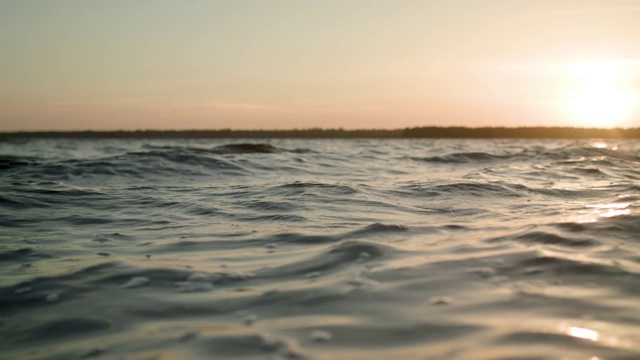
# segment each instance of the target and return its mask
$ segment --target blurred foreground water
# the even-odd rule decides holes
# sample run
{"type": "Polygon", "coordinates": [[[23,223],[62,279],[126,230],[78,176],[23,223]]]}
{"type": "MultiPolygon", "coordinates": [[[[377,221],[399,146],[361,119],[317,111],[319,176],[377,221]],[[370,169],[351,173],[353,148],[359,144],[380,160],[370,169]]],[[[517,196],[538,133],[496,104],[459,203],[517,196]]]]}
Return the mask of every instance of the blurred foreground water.
{"type": "Polygon", "coordinates": [[[214,140],[22,140],[0,142],[0,358],[7,359],[593,359],[640,359],[640,141],[428,140],[279,140],[253,142],[214,140]]]}

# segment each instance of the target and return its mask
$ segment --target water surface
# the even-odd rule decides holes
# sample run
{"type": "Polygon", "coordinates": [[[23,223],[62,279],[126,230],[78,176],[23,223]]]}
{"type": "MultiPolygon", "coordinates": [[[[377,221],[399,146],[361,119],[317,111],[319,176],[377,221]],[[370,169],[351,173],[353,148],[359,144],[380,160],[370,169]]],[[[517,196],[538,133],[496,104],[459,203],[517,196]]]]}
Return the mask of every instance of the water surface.
{"type": "Polygon", "coordinates": [[[8,359],[226,359],[640,359],[640,141],[429,140],[71,140],[16,140],[0,142],[0,352],[8,359]]]}

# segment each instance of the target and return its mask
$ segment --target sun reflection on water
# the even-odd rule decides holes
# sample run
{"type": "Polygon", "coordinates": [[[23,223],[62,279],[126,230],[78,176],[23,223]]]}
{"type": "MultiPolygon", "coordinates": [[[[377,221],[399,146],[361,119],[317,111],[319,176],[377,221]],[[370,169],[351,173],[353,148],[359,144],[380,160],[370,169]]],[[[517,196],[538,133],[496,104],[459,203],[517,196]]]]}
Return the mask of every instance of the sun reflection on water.
{"type": "Polygon", "coordinates": [[[582,211],[579,213],[584,214],[583,217],[577,220],[578,223],[593,223],[598,222],[598,219],[603,218],[613,218],[615,217],[628,215],[632,212],[629,208],[633,203],[624,203],[595,204],[590,204],[585,206],[585,208],[593,210],[586,211],[582,211]]]}
{"type": "Polygon", "coordinates": [[[618,210],[610,209],[603,213],[598,214],[602,217],[606,217],[608,218],[615,217],[624,215],[628,215],[630,212],[631,211],[627,209],[625,210],[618,210]]]}
{"type": "Polygon", "coordinates": [[[583,339],[594,341],[598,341],[599,339],[599,334],[597,331],[585,328],[575,327],[569,327],[566,329],[566,333],[570,336],[583,339]]]}
{"type": "Polygon", "coordinates": [[[611,204],[595,204],[585,206],[588,208],[597,209],[599,217],[604,217],[608,218],[630,214],[630,210],[628,208],[632,203],[613,203],[611,204]]]}
{"type": "MultiPolygon", "coordinates": [[[[628,338],[620,335],[620,331],[625,331],[619,328],[617,330],[611,329],[606,330],[609,326],[602,324],[597,325],[601,329],[597,330],[592,327],[575,326],[565,323],[560,325],[558,329],[561,333],[574,338],[589,341],[596,342],[602,345],[615,347],[630,348],[637,346],[635,343],[628,338]]],[[[596,356],[590,359],[598,359],[596,356]]]]}
{"type": "Polygon", "coordinates": [[[590,146],[594,148],[601,149],[618,150],[618,148],[617,144],[609,144],[605,142],[601,141],[597,141],[590,144],[590,146]]]}

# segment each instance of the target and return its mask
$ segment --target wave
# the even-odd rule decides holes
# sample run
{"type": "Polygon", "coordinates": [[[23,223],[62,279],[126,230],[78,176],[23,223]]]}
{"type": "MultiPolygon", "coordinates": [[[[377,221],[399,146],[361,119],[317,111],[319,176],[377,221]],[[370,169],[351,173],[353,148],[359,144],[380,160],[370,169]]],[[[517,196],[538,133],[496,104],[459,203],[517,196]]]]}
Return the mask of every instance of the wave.
{"type": "Polygon", "coordinates": [[[525,162],[533,160],[540,161],[553,161],[557,164],[565,164],[588,163],[606,166],[607,165],[617,165],[621,162],[636,163],[640,161],[640,157],[628,151],[594,147],[587,147],[571,145],[549,149],[544,147],[516,148],[511,151],[505,151],[500,154],[496,154],[489,152],[478,151],[452,152],[444,155],[426,156],[423,157],[413,156],[408,157],[413,161],[439,164],[462,165],[466,164],[473,165],[484,165],[492,163],[516,163],[525,162]]]}
{"type": "Polygon", "coordinates": [[[481,162],[488,162],[502,160],[512,160],[518,157],[523,157],[519,154],[513,155],[495,155],[490,153],[480,152],[463,152],[459,153],[453,153],[442,156],[420,157],[412,157],[412,160],[432,163],[455,164],[463,164],[468,163],[475,164],[481,162]]]}
{"type": "Polygon", "coordinates": [[[360,191],[353,186],[349,185],[312,182],[307,182],[298,181],[281,185],[278,185],[267,190],[270,194],[291,195],[298,195],[307,193],[311,193],[331,195],[352,195],[357,193],[360,191]]]}
{"type": "Polygon", "coordinates": [[[235,154],[242,154],[265,153],[273,153],[279,151],[277,147],[271,144],[265,143],[238,143],[234,144],[221,145],[213,149],[213,152],[226,154],[230,153],[235,154]]]}
{"type": "Polygon", "coordinates": [[[5,156],[0,157],[0,169],[8,171],[7,176],[14,179],[28,178],[34,181],[64,181],[85,182],[104,178],[133,179],[157,181],[167,177],[201,178],[205,176],[240,176],[272,171],[301,171],[300,164],[305,162],[294,160],[288,164],[282,163],[268,164],[257,159],[233,157],[287,152],[291,154],[309,154],[308,150],[302,149],[286,150],[267,143],[233,143],[210,148],[183,146],[146,145],[142,147],[143,151],[129,151],[124,154],[98,158],[46,159],[33,157],[5,156]]]}
{"type": "Polygon", "coordinates": [[[510,185],[495,183],[457,182],[459,183],[443,184],[433,186],[429,189],[440,194],[463,196],[494,197],[520,197],[524,195],[520,191],[526,189],[524,186],[518,185],[510,185]]]}
{"type": "Polygon", "coordinates": [[[576,233],[597,234],[601,236],[605,235],[609,238],[621,238],[631,240],[632,234],[640,232],[640,216],[636,215],[617,215],[619,216],[600,217],[596,220],[592,220],[585,222],[564,222],[555,224],[555,227],[564,230],[576,233]]]}
{"type": "Polygon", "coordinates": [[[32,157],[18,156],[0,155],[0,170],[9,170],[15,168],[33,165],[38,163],[39,159],[32,157]]]}
{"type": "Polygon", "coordinates": [[[541,244],[544,245],[554,245],[570,247],[588,247],[598,245],[596,240],[588,238],[575,238],[563,236],[549,232],[539,231],[534,231],[532,232],[527,232],[520,234],[496,238],[489,240],[491,242],[499,242],[512,241],[529,245],[541,244]]]}
{"type": "Polygon", "coordinates": [[[81,160],[77,159],[71,160],[26,163],[18,168],[14,167],[13,170],[20,170],[8,175],[15,179],[27,178],[32,180],[47,181],[76,181],[84,182],[94,179],[114,178],[119,179],[132,179],[159,180],[163,177],[170,176],[195,176],[244,175],[250,173],[244,168],[237,164],[205,154],[180,150],[174,151],[163,151],[131,152],[123,155],[97,160],[81,160]]]}

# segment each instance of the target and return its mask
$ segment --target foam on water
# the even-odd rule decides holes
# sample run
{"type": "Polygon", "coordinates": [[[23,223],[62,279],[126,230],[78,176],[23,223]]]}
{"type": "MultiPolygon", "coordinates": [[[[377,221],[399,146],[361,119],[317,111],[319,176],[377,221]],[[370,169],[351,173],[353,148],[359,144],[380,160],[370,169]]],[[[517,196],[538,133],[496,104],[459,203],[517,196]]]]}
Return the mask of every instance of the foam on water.
{"type": "Polygon", "coordinates": [[[31,140],[0,142],[0,352],[8,359],[144,358],[169,359],[199,358],[278,359],[635,359],[640,358],[640,211],[640,142],[487,140],[278,140],[260,142],[208,140],[31,140]]]}

